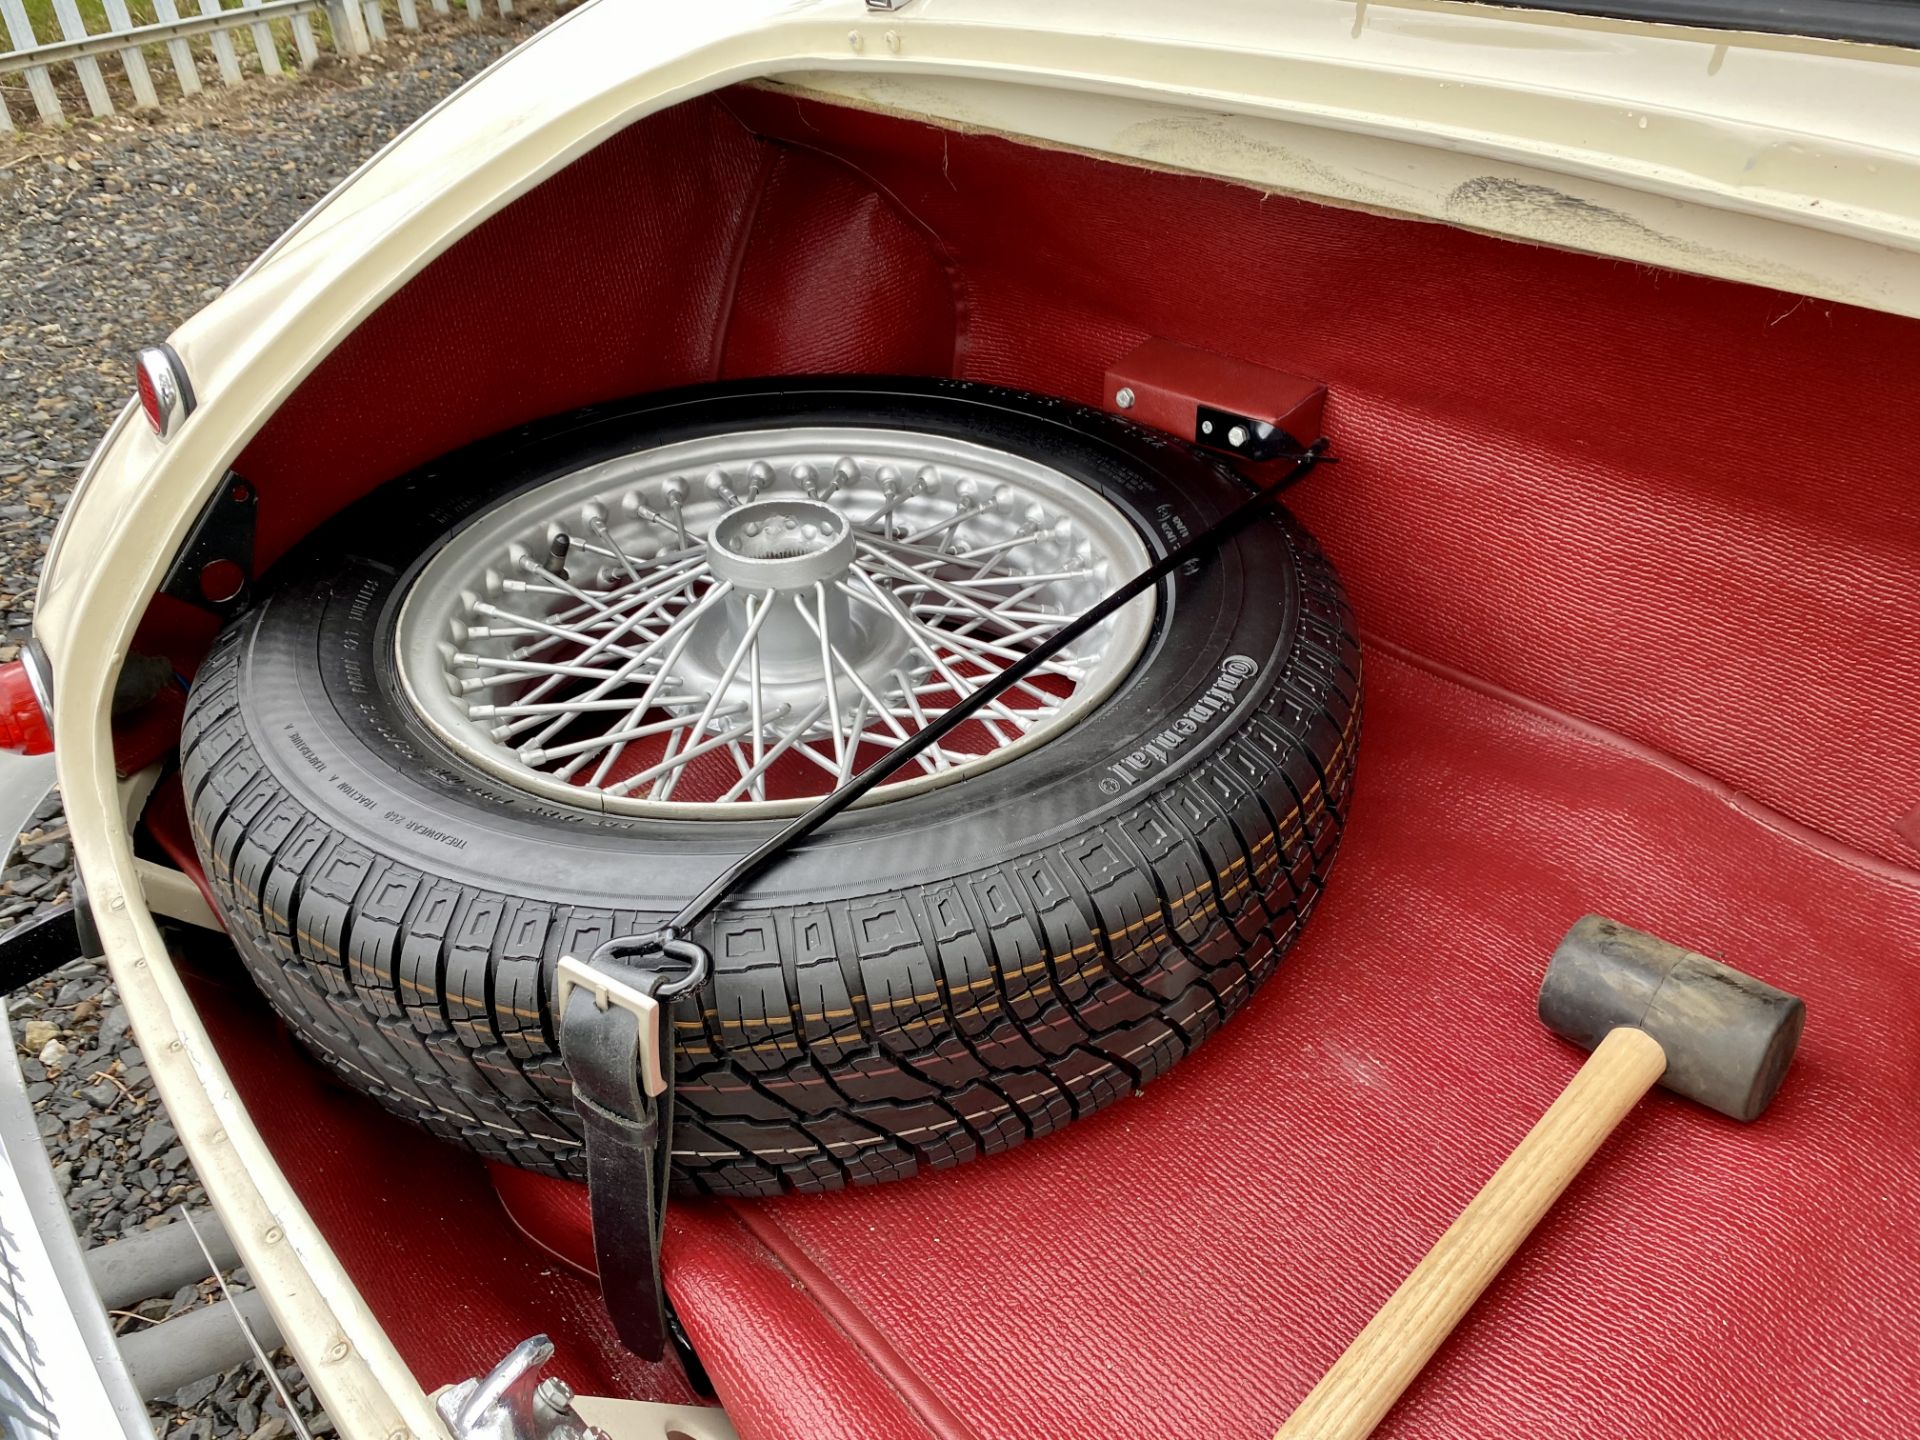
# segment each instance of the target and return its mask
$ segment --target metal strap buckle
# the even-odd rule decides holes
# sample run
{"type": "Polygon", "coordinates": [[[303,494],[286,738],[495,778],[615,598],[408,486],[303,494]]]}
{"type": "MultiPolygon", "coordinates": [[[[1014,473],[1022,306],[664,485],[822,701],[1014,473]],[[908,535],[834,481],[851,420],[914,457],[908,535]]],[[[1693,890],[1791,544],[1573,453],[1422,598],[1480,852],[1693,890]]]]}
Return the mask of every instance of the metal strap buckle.
{"type": "Polygon", "coordinates": [[[636,1015],[639,1034],[640,1076],[646,1095],[657,1097],[665,1092],[666,1084],[662,1063],[662,1051],[658,1000],[630,984],[573,956],[562,956],[557,967],[557,1014],[564,1015],[570,993],[575,987],[584,987],[590,992],[598,1009],[604,1011],[615,1005],[636,1015]]]}
{"type": "Polygon", "coordinates": [[[557,966],[555,1016],[564,1017],[571,991],[578,986],[587,989],[601,1012],[615,1006],[634,1014],[638,1025],[640,1077],[645,1094],[656,1098],[667,1091],[660,1012],[662,999],[669,1000],[704,983],[712,964],[706,948],[667,932],[652,935],[622,938],[602,944],[588,961],[571,955],[562,956],[557,966]],[[654,952],[689,965],[687,974],[657,988],[657,995],[647,993],[622,977],[618,970],[627,968],[611,958],[622,954],[654,952]]]}

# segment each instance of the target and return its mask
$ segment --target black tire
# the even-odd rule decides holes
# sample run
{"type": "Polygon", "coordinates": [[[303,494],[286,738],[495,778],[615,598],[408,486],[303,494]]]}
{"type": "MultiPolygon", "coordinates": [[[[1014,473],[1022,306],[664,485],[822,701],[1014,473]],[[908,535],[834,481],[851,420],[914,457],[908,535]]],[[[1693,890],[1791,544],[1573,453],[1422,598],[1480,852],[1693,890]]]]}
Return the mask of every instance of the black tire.
{"type": "MultiPolygon", "coordinates": [[[[1120,689],[1070,732],[961,784],[844,815],[704,926],[716,976],[673,1015],[680,1104],[675,1166],[681,1187],[745,1195],[883,1180],[1001,1150],[1132,1092],[1186,1054],[1244,1002],[1298,935],[1334,859],[1359,736],[1361,655],[1335,573],[1292,518],[1278,512],[1167,585],[1149,648],[1120,689]]],[[[397,595],[442,539],[500,497],[591,462],[693,435],[794,423],[860,423],[948,434],[1030,455],[1097,489],[1134,520],[1155,554],[1208,525],[1247,493],[1219,461],[1116,418],[1053,400],[954,382],[864,379],[754,382],[644,398],[560,417],[471,446],[387,487],[308,542],[259,605],[220,635],[192,687],[181,759],[196,842],[231,935],[264,992],[314,1053],[395,1112],[490,1157],[565,1176],[582,1174],[582,1152],[548,1012],[557,957],[659,923],[731,858],[768,833],[767,823],[666,821],[568,811],[516,791],[454,759],[415,720],[395,681],[390,646],[397,595]]]]}

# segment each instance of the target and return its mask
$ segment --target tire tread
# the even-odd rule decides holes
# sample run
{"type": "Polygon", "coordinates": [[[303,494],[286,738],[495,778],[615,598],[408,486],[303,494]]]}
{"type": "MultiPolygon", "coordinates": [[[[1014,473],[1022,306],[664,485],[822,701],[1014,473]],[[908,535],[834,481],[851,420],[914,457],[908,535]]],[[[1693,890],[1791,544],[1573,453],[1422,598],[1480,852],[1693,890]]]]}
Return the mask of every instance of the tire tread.
{"type": "MultiPolygon", "coordinates": [[[[1234,713],[1206,753],[1157,784],[1135,805],[1054,850],[999,859],[935,885],[720,916],[708,943],[730,958],[700,1004],[682,1000],[674,1012],[679,1094],[675,1181],[683,1189],[744,1196],[877,1182],[1000,1152],[1113,1104],[1169,1069],[1241,1007],[1295,940],[1323,889],[1343,826],[1359,733],[1361,658],[1351,615],[1335,575],[1310,539],[1288,522],[1303,605],[1290,664],[1258,705],[1234,713]]],[[[296,1035],[325,1063],[394,1112],[488,1157],[562,1176],[583,1176],[583,1153],[546,1001],[558,956],[642,927],[645,916],[561,905],[457,884],[376,853],[308,811],[275,780],[246,728],[240,680],[254,617],[244,617],[217,640],[194,687],[181,742],[192,829],[223,916],[248,967],[296,1035]]]]}

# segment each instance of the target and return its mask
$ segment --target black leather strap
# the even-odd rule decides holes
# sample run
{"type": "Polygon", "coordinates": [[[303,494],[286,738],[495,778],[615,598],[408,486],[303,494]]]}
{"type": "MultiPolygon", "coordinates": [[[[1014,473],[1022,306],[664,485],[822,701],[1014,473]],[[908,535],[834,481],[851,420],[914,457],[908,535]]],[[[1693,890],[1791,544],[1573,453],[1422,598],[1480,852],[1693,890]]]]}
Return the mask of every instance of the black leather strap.
{"type": "MultiPolygon", "coordinates": [[[[572,1078],[575,1103],[584,1125],[595,1255],[604,1299],[622,1342],[644,1359],[660,1360],[669,1341],[659,1254],[669,1178],[673,1122],[673,1063],[669,1052],[659,1056],[667,1087],[660,1096],[648,1096],[643,1085],[643,1045],[664,1043],[642,1034],[639,1015],[614,1003],[602,1009],[591,991],[580,985],[569,991],[559,1033],[562,1055],[572,1078]]],[[[657,972],[621,966],[620,979],[651,997],[669,980],[657,972]]]]}

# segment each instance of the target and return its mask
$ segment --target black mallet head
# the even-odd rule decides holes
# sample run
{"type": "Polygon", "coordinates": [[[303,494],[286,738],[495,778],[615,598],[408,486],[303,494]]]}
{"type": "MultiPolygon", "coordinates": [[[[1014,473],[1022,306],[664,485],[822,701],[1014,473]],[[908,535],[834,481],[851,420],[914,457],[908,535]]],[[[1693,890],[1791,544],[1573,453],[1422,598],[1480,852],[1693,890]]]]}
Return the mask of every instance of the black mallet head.
{"type": "Polygon", "coordinates": [[[1713,960],[1601,916],[1589,915],[1575,923],[1554,953],[1539,995],[1538,1014],[1548,1028],[1591,1051],[1614,1027],[1634,1027],[1655,1038],[1667,1055],[1667,1067],[1660,1082],[1664,1087],[1742,1122],[1756,1118],[1770,1103],[1795,1052],[1806,1016],[1802,1000],[1713,960]]]}

